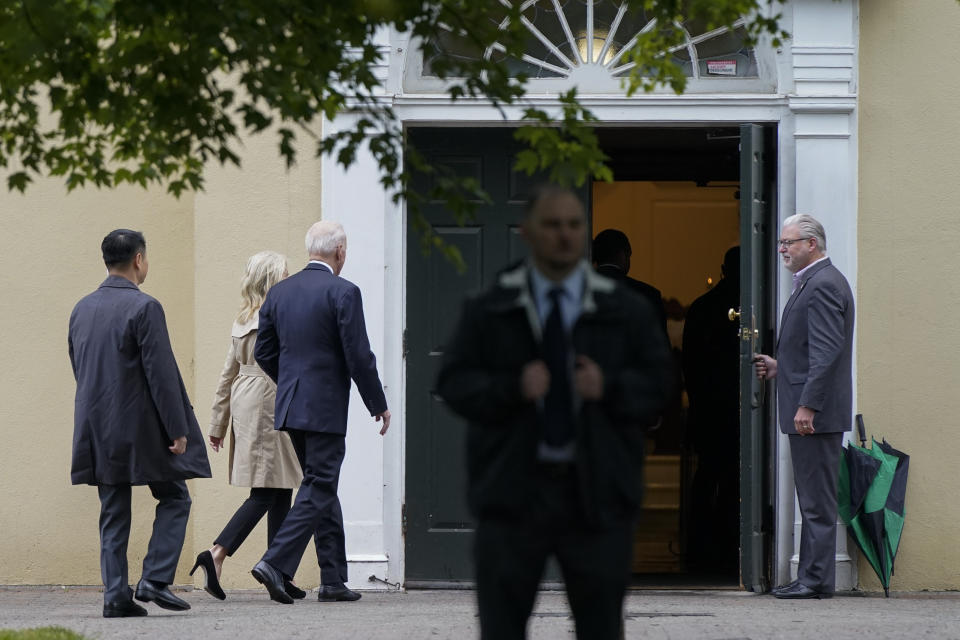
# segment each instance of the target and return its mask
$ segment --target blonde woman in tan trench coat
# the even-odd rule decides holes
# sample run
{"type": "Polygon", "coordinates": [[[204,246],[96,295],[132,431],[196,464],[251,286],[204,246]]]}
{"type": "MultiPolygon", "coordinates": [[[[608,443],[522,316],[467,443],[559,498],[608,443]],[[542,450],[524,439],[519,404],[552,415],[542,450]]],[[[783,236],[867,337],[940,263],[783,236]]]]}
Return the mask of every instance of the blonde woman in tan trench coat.
{"type": "MultiPolygon", "coordinates": [[[[266,250],[248,259],[242,283],[242,308],[232,326],[230,346],[213,404],[209,439],[213,450],[220,451],[228,432],[232,434],[229,451],[229,480],[231,485],[251,488],[249,497],[239,508],[209,550],[199,553],[190,576],[199,568],[205,569],[204,589],[216,598],[226,599],[218,580],[224,559],[234,553],[266,513],[268,521],[268,545],[290,508],[293,489],[301,484],[302,472],[289,436],[284,432],[274,430],[274,411],[276,384],[255,364],[254,351],[258,327],[259,309],[271,287],[288,275],[285,256],[266,250]]],[[[303,598],[306,593],[288,581],[285,586],[290,597],[303,598]]]]}

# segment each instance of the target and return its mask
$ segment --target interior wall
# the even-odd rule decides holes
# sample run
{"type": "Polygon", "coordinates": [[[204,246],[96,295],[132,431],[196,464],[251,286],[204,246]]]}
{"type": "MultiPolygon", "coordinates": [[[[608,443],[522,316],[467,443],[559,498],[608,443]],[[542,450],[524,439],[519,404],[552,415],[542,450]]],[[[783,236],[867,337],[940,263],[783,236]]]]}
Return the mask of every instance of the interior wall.
{"type": "Polygon", "coordinates": [[[720,279],[723,257],[726,250],[739,243],[739,201],[735,197],[738,186],[698,187],[692,182],[617,181],[612,183],[594,182],[592,198],[593,235],[607,228],[615,228],[625,232],[631,243],[632,252],[630,276],[659,288],[665,300],[675,298],[686,308],[720,279]]]}
{"type": "MultiPolygon", "coordinates": [[[[610,228],[619,229],[629,237],[632,250],[630,276],[661,289],[668,315],[667,328],[672,347],[682,349],[683,315],[692,302],[705,293],[720,280],[723,257],[728,248],[739,243],[739,200],[735,198],[738,187],[734,184],[718,187],[699,187],[693,182],[618,181],[611,183],[594,183],[592,197],[592,215],[593,235],[610,228]]],[[[638,573],[671,573],[684,571],[684,564],[676,553],[689,531],[681,530],[683,506],[681,486],[690,479],[684,478],[680,452],[685,426],[686,399],[684,394],[667,408],[660,428],[648,438],[647,449],[645,511],[635,536],[633,572],[638,573]]]]}

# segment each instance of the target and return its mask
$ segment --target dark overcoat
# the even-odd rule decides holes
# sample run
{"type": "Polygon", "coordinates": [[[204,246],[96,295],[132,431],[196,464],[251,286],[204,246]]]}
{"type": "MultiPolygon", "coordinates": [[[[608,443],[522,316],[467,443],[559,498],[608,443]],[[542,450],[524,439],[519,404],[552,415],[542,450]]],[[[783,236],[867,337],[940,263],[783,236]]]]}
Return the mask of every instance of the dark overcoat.
{"type": "Polygon", "coordinates": [[[73,484],[111,485],[120,484],[142,485],[148,482],[178,480],[211,476],[204,439],[197,422],[172,351],[163,310],[158,301],[143,292],[128,279],[110,275],[98,289],[78,302],[70,317],[68,341],[70,360],[77,383],[71,479],[73,484]],[[183,455],[175,455],[168,450],[175,439],[187,435],[187,449],[183,455]]]}
{"type": "Polygon", "coordinates": [[[311,262],[301,271],[281,281],[271,288],[260,310],[259,327],[255,349],[256,362],[277,384],[274,428],[346,435],[351,378],[371,416],[378,415],[388,408],[366,331],[360,290],[356,285],[334,274],[324,265],[311,262]]]}
{"type": "Polygon", "coordinates": [[[645,282],[630,277],[620,269],[613,265],[601,265],[595,270],[600,274],[616,281],[644,297],[650,302],[657,314],[664,331],[666,331],[667,321],[665,309],[661,291],[657,288],[645,282]]]}
{"type": "MultiPolygon", "coordinates": [[[[533,505],[538,446],[542,436],[536,403],[523,400],[520,389],[521,369],[528,363],[541,357],[541,329],[530,288],[526,264],[501,274],[497,283],[487,292],[466,302],[455,334],[447,346],[436,389],[452,410],[468,420],[467,455],[469,503],[474,514],[481,518],[522,518],[533,505]]],[[[673,383],[669,346],[655,309],[648,300],[583,265],[586,275],[582,311],[572,330],[573,352],[593,358],[604,374],[604,394],[600,401],[583,401],[574,390],[576,463],[582,503],[588,524],[602,527],[634,516],[641,504],[644,429],[661,413],[673,383]]]]}
{"type": "Polygon", "coordinates": [[[813,425],[816,433],[848,432],[852,426],[852,359],[855,313],[853,293],[845,277],[827,258],[809,268],[784,308],[776,351],[778,365],[777,386],[780,429],[784,434],[795,435],[794,417],[800,405],[816,411],[813,425]]]}
{"type": "Polygon", "coordinates": [[[739,283],[725,277],[712,289],[696,299],[689,307],[684,325],[682,348],[683,373],[689,400],[686,436],[697,452],[709,456],[732,456],[735,464],[739,454],[740,388],[740,341],[737,324],[728,320],[728,310],[740,307],[739,283]]]}

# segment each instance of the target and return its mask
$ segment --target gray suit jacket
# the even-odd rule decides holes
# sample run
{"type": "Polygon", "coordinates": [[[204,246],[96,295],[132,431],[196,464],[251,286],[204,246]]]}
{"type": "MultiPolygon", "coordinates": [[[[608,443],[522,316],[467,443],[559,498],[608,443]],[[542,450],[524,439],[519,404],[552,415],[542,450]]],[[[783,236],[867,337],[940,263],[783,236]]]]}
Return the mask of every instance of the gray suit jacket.
{"type": "Polygon", "coordinates": [[[852,292],[845,277],[826,259],[814,266],[806,273],[784,309],[776,351],[778,365],[777,386],[780,429],[784,434],[796,434],[793,419],[799,406],[805,406],[816,411],[814,426],[816,433],[845,432],[852,426],[852,356],[854,321],[854,301],[852,292]]]}

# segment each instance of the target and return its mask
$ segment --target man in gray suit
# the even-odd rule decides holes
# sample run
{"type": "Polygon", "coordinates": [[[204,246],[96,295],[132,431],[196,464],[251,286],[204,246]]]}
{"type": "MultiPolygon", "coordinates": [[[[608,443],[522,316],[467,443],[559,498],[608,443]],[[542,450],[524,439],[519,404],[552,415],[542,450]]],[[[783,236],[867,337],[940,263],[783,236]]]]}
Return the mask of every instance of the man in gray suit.
{"type": "Polygon", "coordinates": [[[149,271],[143,234],[122,228],[105,236],[101,248],[108,275],[99,288],[79,301],[70,316],[68,342],[69,354],[76,385],[71,483],[97,485],[100,499],[101,572],[104,585],[104,618],[142,616],[148,613],[130,597],[171,610],[187,610],[191,605],[170,592],[184,540],[191,503],[185,479],[211,476],[204,440],[185,389],[170,343],[161,303],[139,290],[149,271]],[[132,594],[128,584],[127,546],[131,524],[131,485],[148,485],[158,504],[140,581],[132,594]]]}
{"type": "Polygon", "coordinates": [[[852,426],[852,353],[854,322],[854,300],[848,282],[826,255],[826,240],[823,226],[810,215],[799,214],[786,218],[778,245],[785,267],[793,274],[793,291],[784,309],[776,351],[776,359],[758,354],[755,358],[756,373],[761,380],[777,377],[778,413],[781,431],[789,436],[795,483],[802,519],[798,580],[774,590],[774,597],[788,599],[829,598],[835,590],[835,558],[837,510],[837,482],[843,435],[852,426]]]}

